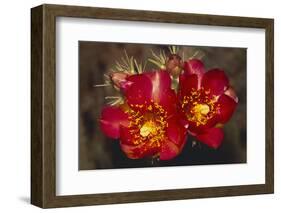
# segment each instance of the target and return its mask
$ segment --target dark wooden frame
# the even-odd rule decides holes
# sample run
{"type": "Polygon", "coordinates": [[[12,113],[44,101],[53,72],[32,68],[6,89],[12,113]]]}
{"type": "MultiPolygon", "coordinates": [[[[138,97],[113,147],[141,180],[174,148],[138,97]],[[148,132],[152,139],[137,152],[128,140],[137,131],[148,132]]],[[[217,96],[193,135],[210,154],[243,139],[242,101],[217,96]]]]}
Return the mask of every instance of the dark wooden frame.
{"type": "Polygon", "coordinates": [[[31,139],[31,203],[42,208],[106,204],[184,199],[243,195],[274,193],[274,94],[274,20],[270,19],[226,16],[174,13],[132,10],[101,8],[55,5],[42,5],[31,9],[31,112],[31,139]],[[131,192],[98,194],[82,195],[56,196],[56,91],[56,71],[55,66],[56,60],[55,56],[56,48],[56,43],[55,39],[56,31],[56,17],[72,17],[102,19],[155,22],[202,25],[223,26],[255,28],[260,28],[265,29],[266,35],[266,117],[266,165],[265,169],[266,173],[265,184],[238,186],[228,186],[188,189],[177,189],[153,191],[131,192]]]}

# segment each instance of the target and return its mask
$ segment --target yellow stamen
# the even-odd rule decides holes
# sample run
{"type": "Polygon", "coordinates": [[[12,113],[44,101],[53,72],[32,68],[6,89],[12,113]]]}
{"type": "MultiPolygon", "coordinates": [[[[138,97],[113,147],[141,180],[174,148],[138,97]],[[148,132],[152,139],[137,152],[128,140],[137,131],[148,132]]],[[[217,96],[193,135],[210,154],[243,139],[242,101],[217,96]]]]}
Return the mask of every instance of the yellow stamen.
{"type": "Polygon", "coordinates": [[[198,104],[196,105],[195,105],[194,109],[193,107],[194,112],[198,114],[199,113],[205,115],[207,115],[209,113],[210,109],[208,105],[206,104],[198,104]]]}
{"type": "Polygon", "coordinates": [[[135,137],[133,141],[132,141],[134,145],[138,145],[146,142],[146,146],[155,147],[160,147],[162,142],[166,136],[165,132],[168,124],[166,121],[167,117],[167,113],[160,104],[154,103],[151,99],[151,104],[147,107],[147,111],[144,113],[138,110],[144,107],[144,105],[130,105],[131,107],[138,108],[136,109],[130,108],[126,109],[126,112],[129,116],[129,121],[130,134],[135,137]]]}
{"type": "Polygon", "coordinates": [[[152,121],[147,121],[140,129],[140,134],[142,137],[146,137],[151,134],[153,135],[157,133],[157,129],[155,123],[152,121]]]}
{"type": "Polygon", "coordinates": [[[216,103],[217,101],[217,96],[210,96],[210,90],[204,90],[204,88],[197,90],[193,88],[190,94],[190,95],[184,97],[184,98],[181,104],[182,109],[184,110],[189,121],[195,122],[197,126],[201,125],[205,125],[207,123],[209,119],[213,118],[218,111],[220,107],[220,105],[216,103]]]}

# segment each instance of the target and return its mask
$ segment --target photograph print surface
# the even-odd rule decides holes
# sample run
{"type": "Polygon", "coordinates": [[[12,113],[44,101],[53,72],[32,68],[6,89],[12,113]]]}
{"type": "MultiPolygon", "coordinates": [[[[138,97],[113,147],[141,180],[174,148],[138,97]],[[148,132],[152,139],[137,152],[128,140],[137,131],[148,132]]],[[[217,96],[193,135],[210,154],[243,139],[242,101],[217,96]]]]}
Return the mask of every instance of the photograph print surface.
{"type": "Polygon", "coordinates": [[[154,167],[247,163],[246,121],[246,57],[247,49],[242,48],[165,45],[79,41],[79,170],[110,169],[154,167]]]}

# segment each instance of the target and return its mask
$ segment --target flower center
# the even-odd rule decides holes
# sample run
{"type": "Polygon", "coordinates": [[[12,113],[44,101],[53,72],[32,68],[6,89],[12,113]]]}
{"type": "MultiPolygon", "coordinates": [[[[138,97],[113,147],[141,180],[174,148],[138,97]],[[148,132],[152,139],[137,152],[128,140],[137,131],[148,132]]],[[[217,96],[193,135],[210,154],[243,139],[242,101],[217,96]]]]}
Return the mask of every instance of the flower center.
{"type": "Polygon", "coordinates": [[[166,136],[166,129],[168,125],[166,119],[167,121],[167,113],[162,106],[156,103],[151,102],[151,104],[143,111],[144,105],[133,105],[134,109],[130,107],[126,112],[128,113],[130,122],[129,126],[131,135],[134,137],[133,143],[136,145],[144,143],[151,147],[160,147],[162,142],[166,136]]]}
{"type": "Polygon", "coordinates": [[[199,88],[201,89],[197,90],[193,88],[189,95],[185,96],[184,97],[181,106],[183,111],[187,117],[189,121],[195,122],[196,126],[203,125],[205,125],[208,121],[209,120],[215,116],[220,107],[217,103],[217,97],[213,95],[213,96],[210,95],[210,91],[208,90],[204,90],[204,88],[199,88]]]}
{"type": "Polygon", "coordinates": [[[198,125],[203,124],[203,125],[207,123],[208,116],[207,115],[210,111],[210,107],[206,104],[198,104],[194,106],[190,111],[193,115],[191,118],[191,120],[195,121],[197,126],[198,125]]]}
{"type": "Polygon", "coordinates": [[[198,115],[199,116],[203,115],[207,115],[209,113],[210,109],[210,107],[206,104],[198,104],[194,106],[193,109],[194,113],[198,115]]]}
{"type": "Polygon", "coordinates": [[[145,122],[143,126],[140,129],[140,134],[142,137],[146,137],[151,134],[151,135],[155,135],[157,132],[157,130],[155,122],[154,122],[150,120],[150,121],[145,122]]]}

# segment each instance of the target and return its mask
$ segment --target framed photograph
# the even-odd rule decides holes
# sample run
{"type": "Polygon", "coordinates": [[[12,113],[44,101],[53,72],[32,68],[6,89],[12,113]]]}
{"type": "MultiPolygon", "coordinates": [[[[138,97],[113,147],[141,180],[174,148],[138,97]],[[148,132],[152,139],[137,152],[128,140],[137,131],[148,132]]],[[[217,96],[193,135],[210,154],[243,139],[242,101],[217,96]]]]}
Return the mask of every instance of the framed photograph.
{"type": "Polygon", "coordinates": [[[42,208],[154,201],[274,193],[274,44],[274,19],[176,13],[55,5],[42,5],[31,9],[31,75],[32,89],[31,194],[31,203],[42,208]]]}

